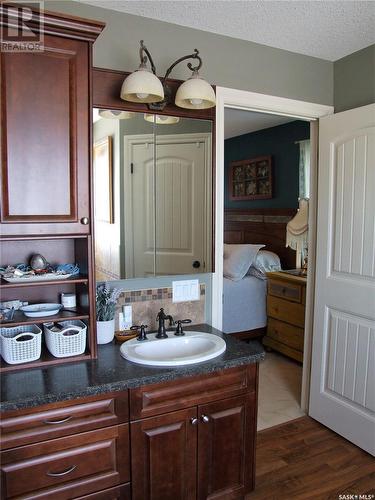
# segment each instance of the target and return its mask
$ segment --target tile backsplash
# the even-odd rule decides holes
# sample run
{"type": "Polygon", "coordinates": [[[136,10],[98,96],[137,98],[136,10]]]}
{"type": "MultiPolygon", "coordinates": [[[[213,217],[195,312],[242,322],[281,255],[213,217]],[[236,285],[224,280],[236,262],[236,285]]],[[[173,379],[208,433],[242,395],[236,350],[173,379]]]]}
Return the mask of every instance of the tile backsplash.
{"type": "Polygon", "coordinates": [[[157,324],[156,317],[161,307],[165,309],[166,314],[170,314],[175,320],[182,319],[191,319],[193,324],[205,323],[205,284],[200,284],[200,299],[196,301],[191,301],[175,303],[172,302],[172,288],[156,288],[122,292],[118,300],[116,311],[116,323],[115,328],[118,329],[118,315],[122,310],[122,305],[132,305],[132,312],[133,324],[148,324],[148,331],[157,330],[157,324]]]}

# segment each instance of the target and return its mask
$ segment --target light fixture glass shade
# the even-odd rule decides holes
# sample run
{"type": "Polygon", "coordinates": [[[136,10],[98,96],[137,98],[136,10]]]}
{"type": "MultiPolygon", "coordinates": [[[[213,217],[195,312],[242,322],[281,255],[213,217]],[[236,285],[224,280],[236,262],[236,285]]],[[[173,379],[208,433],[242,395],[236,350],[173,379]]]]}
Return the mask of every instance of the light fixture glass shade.
{"type": "Polygon", "coordinates": [[[194,72],[191,78],[182,83],[176,92],[175,103],[178,106],[182,108],[193,109],[204,109],[214,107],[216,104],[216,98],[214,90],[210,84],[199,76],[198,72],[194,72]]]}
{"type": "Polygon", "coordinates": [[[122,85],[120,96],[123,100],[131,102],[150,103],[161,102],[164,98],[164,92],[162,84],[158,77],[151,72],[142,64],[141,64],[140,68],[132,73],[127,77],[125,79],[122,85]]]}
{"type": "Polygon", "coordinates": [[[101,118],[112,119],[131,119],[135,117],[137,113],[133,112],[125,111],[113,110],[103,109],[99,109],[99,115],[101,118]]]}
{"type": "Polygon", "coordinates": [[[167,125],[176,124],[180,121],[179,117],[164,115],[157,115],[144,113],[144,119],[149,122],[164,125],[162,124],[167,125]]]}

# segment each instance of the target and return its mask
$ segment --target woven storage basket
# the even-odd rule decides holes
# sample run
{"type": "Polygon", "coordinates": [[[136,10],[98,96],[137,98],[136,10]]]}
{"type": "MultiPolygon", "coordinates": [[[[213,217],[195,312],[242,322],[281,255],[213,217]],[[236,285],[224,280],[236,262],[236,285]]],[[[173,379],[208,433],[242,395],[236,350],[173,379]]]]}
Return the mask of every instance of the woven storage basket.
{"type": "Polygon", "coordinates": [[[34,361],[40,358],[41,350],[42,330],[36,325],[24,325],[10,328],[1,328],[0,331],[1,355],[7,364],[19,364],[34,361]]]}
{"type": "Polygon", "coordinates": [[[46,344],[49,351],[53,356],[60,358],[78,355],[84,353],[86,346],[86,342],[87,326],[81,320],[69,320],[67,321],[62,321],[57,324],[63,329],[59,332],[51,331],[48,325],[44,324],[44,331],[46,344]]]}

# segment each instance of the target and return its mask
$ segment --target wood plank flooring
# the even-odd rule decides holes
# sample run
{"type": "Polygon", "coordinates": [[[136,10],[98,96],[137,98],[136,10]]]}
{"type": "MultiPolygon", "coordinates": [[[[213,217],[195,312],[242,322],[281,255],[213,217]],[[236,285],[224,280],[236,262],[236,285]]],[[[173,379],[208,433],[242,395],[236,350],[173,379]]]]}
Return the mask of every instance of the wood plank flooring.
{"type": "Polygon", "coordinates": [[[297,500],[302,499],[325,500],[339,500],[339,495],[359,495],[351,500],[360,500],[360,495],[368,495],[361,498],[365,500],[375,500],[375,461],[373,457],[309,417],[305,416],[289,422],[257,433],[257,455],[256,488],[254,492],[246,496],[246,500],[297,500]]]}

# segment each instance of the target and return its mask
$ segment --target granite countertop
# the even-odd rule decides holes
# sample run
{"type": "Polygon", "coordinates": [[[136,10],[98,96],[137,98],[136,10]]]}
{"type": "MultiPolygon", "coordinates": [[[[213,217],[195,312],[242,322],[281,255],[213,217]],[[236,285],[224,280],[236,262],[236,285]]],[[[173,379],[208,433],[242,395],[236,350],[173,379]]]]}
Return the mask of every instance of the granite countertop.
{"type": "Polygon", "coordinates": [[[264,358],[264,351],[262,345],[256,341],[246,343],[230,337],[207,325],[197,325],[185,329],[190,329],[207,332],[225,338],[227,346],[224,353],[210,361],[182,367],[172,368],[152,367],[134,364],[121,357],[120,353],[119,344],[114,343],[98,346],[98,359],[74,363],[70,363],[42,368],[36,368],[4,373],[1,378],[1,399],[0,408],[1,412],[39,406],[39,405],[132,388],[147,384],[156,383],[194,375],[205,374],[227,368],[258,362],[264,358]]]}

